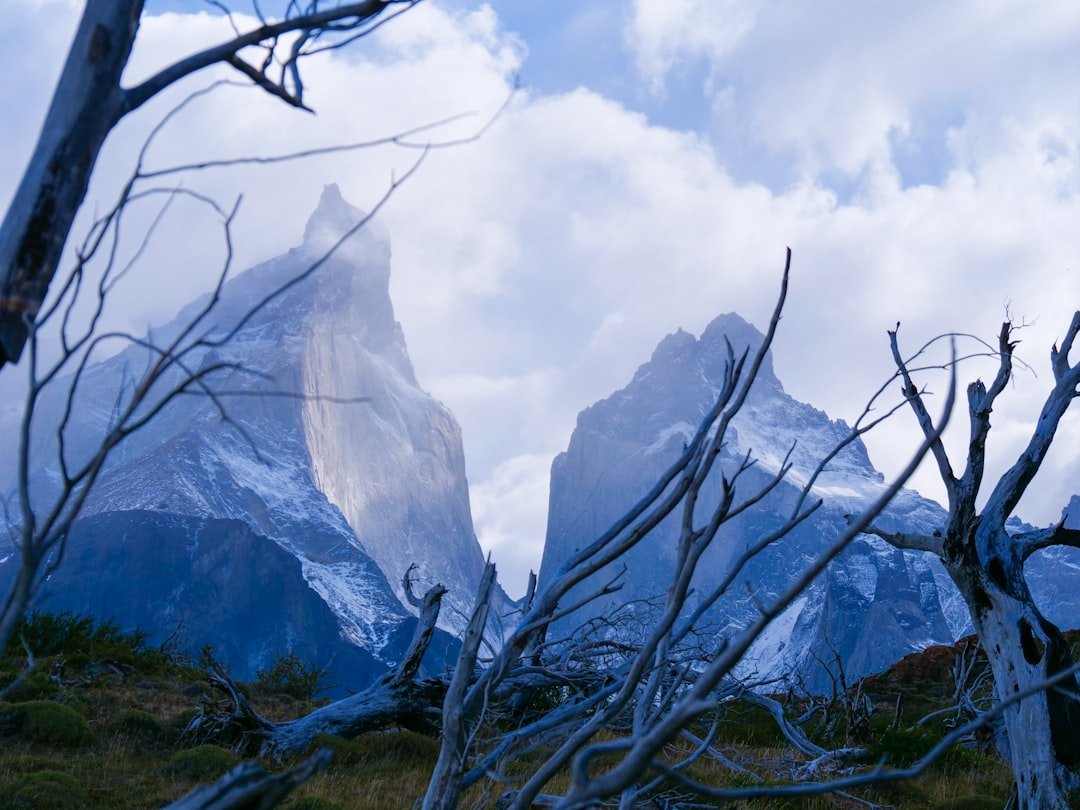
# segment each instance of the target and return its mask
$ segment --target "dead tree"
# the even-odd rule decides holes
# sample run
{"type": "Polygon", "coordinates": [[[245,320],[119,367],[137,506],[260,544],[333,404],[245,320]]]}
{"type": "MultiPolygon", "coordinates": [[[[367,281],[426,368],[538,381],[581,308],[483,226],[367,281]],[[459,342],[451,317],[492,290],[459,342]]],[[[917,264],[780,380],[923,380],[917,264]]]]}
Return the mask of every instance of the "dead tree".
{"type": "Polygon", "coordinates": [[[234,38],[183,58],[135,86],[122,87],[121,78],[135,42],[145,0],[87,0],[31,159],[0,228],[0,367],[19,358],[46,297],[75,216],[83,200],[99,154],[109,133],[121,120],[182,79],[213,66],[228,65],[260,89],[290,105],[307,111],[301,68],[304,57],[351,43],[421,0],[364,0],[336,3],[328,2],[288,3],[283,19],[260,18],[260,26],[243,33],[234,27],[234,38]]]}
{"type": "Polygon", "coordinates": [[[331,752],[327,749],[321,749],[305,761],[280,773],[269,774],[262,765],[253,761],[244,762],[231,769],[215,783],[197,788],[182,798],[168,805],[164,810],[268,810],[277,806],[299,786],[327,767],[331,759],[331,752]]]}
{"type": "MultiPolygon", "coordinates": [[[[1050,363],[1054,384],[1046,398],[1026,448],[992,488],[981,509],[976,505],[983,488],[986,448],[992,408],[1013,376],[1014,323],[1003,322],[997,342],[998,369],[989,387],[979,379],[969,385],[967,395],[970,436],[963,471],[957,476],[898,344],[898,330],[889,333],[894,361],[903,381],[903,393],[928,441],[949,500],[946,524],[931,537],[869,530],[899,548],[932,552],[940,558],[967,604],[979,641],[990,662],[999,702],[1070,669],[1073,664],[1068,645],[1059,630],[1039,612],[1024,577],[1024,563],[1035,551],[1055,545],[1080,547],[1080,531],[1059,525],[1014,535],[1005,526],[1043,463],[1064,414],[1080,393],[1080,361],[1070,363],[1069,356],[1080,330],[1080,310],[1073,317],[1061,343],[1051,348],[1050,363]]],[[[1066,678],[1056,689],[1036,692],[1002,714],[1020,808],[1067,808],[1066,794],[1080,785],[1075,769],[1080,763],[1080,706],[1074,678],[1066,678]]]]}
{"type": "MultiPolygon", "coordinates": [[[[530,597],[515,632],[463,693],[448,695],[444,710],[442,751],[423,803],[425,810],[445,810],[456,807],[462,791],[486,778],[496,782],[499,806],[521,810],[537,804],[579,809],[614,799],[629,809],[699,757],[712,754],[713,731],[695,731],[721,704],[745,688],[733,679],[733,671],[770,622],[788,607],[820,572],[875,518],[902,486],[934,443],[928,438],[896,481],[820,553],[771,604],[759,605],[760,616],[701,655],[693,639],[706,610],[724,594],[750,559],[781,539],[818,509],[821,502],[808,500],[817,472],[806,485],[788,521],[750,547],[688,616],[686,602],[697,563],[724,523],[752,508],[785,479],[791,465],[785,460],[779,471],[763,484],[745,491],[740,479],[755,463],[749,454],[730,470],[720,470],[718,463],[729,423],[744,404],[775,334],[785,300],[790,262],[789,250],[779,300],[762,343],[751,359],[748,349],[738,358],[729,344],[725,378],[716,401],[679,458],[645,496],[600,537],[565,561],[552,579],[530,597]],[[551,625],[592,600],[618,590],[618,576],[585,595],[568,598],[572,588],[623,557],[670,514],[682,518],[676,565],[662,604],[631,645],[626,643],[590,668],[545,635],[551,625]],[[488,749],[479,751],[477,728],[493,712],[501,690],[511,690],[520,679],[540,679],[557,690],[553,706],[502,736],[488,749]],[[671,767],[660,763],[662,749],[691,731],[696,750],[671,767]],[[698,497],[704,482],[714,471],[721,479],[719,503],[705,505],[698,497]],[[539,750],[546,752],[539,765],[522,776],[512,777],[514,761],[539,750]],[[544,794],[553,777],[568,767],[573,778],[563,796],[544,794]],[[603,755],[604,767],[592,766],[603,755]]],[[[823,750],[789,727],[790,737],[804,745],[804,754],[821,763],[845,758],[842,753],[823,750]]],[[[953,395],[951,387],[940,426],[931,435],[936,440],[951,408],[953,395]]],[[[861,419],[840,447],[867,429],[861,419]]]]}
{"type": "MultiPolygon", "coordinates": [[[[208,656],[204,661],[211,685],[228,699],[224,706],[206,699],[185,733],[192,741],[225,744],[239,753],[250,755],[257,754],[277,759],[299,755],[309,749],[320,735],[332,735],[350,739],[366,732],[392,727],[401,727],[432,734],[438,729],[439,711],[448,688],[453,688],[445,677],[424,675],[420,666],[433,637],[446,588],[436,584],[420,599],[414,600],[420,612],[417,626],[406,652],[397,666],[365,690],[329,704],[290,722],[275,723],[261,717],[224,669],[208,656]]],[[[410,570],[405,573],[403,585],[412,602],[410,570]]]]}

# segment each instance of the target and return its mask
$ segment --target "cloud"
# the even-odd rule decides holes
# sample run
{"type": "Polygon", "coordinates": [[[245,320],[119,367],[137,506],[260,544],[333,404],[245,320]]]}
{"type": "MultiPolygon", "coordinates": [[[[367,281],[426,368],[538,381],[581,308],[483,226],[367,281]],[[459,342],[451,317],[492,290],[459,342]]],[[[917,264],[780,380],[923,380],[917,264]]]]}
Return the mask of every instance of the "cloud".
{"type": "Polygon", "coordinates": [[[546,535],[547,499],[551,460],[547,455],[523,454],[506,459],[498,464],[488,479],[470,490],[471,505],[479,539],[484,548],[490,550],[498,565],[500,583],[515,598],[525,593],[530,570],[539,572],[539,561],[536,555],[536,545],[546,535]],[[522,543],[522,537],[533,537],[532,542],[522,543]]]}
{"type": "MultiPolygon", "coordinates": [[[[550,459],[566,445],[578,411],[625,384],[663,335],[679,327],[698,332],[718,313],[733,310],[763,326],[776,297],[785,244],[795,249],[792,291],[775,349],[777,373],[794,396],[849,420],[890,372],[885,330],[901,320],[904,345],[913,348],[946,329],[995,336],[1006,304],[1036,323],[1022,333],[1021,354],[1040,375],[1021,373],[996,410],[990,464],[997,470],[1022,448],[1050,379],[1046,356],[1080,299],[1080,93],[1060,78],[1078,57],[1068,44],[1077,24],[1071,5],[1045,6],[1015,16],[997,4],[900,5],[879,21],[857,4],[829,3],[819,20],[798,4],[738,5],[739,14],[723,22],[706,3],[679,2],[680,16],[638,0],[640,33],[628,35],[647,80],[679,69],[679,53],[713,61],[709,99],[737,117],[738,138],[759,139],[773,161],[792,154],[801,169],[780,186],[755,179],[756,166],[737,166],[724,132],[696,133],[671,129],[588,88],[556,93],[522,92],[479,142],[433,153],[380,216],[393,238],[392,295],[422,384],[452,407],[462,424],[478,532],[506,572],[538,565],[550,459]],[[940,144],[933,183],[906,183],[897,143],[940,144]],[[835,189],[837,175],[857,176],[850,194],[835,189]]],[[[178,115],[150,152],[150,166],[163,166],[199,158],[280,152],[381,136],[467,110],[478,113],[443,132],[446,138],[470,133],[504,102],[525,55],[521,35],[505,31],[490,8],[458,13],[427,2],[356,48],[323,55],[308,65],[309,98],[319,115],[296,113],[255,91],[226,87],[178,115]]],[[[368,208],[417,156],[416,150],[383,148],[268,167],[185,174],[180,180],[229,202],[244,192],[235,230],[238,269],[294,246],[325,182],[338,182],[349,201],[368,208]]],[[[209,284],[224,255],[220,227],[208,212],[184,203],[161,230],[142,274],[133,276],[115,302],[115,322],[130,329],[164,319],[209,284]]],[[[227,33],[222,20],[206,13],[149,16],[143,26],[132,77],[227,33]]],[[[90,195],[100,208],[113,197],[150,125],[183,95],[177,92],[122,125],[111,138],[90,195]]],[[[1030,520],[1054,518],[1075,487],[1078,419],[1073,417],[1038,489],[1020,509],[1030,520]]],[[[900,469],[919,437],[903,412],[868,441],[873,459],[889,473],[900,469]]],[[[24,150],[43,108],[44,76],[26,88],[28,113],[0,136],[3,148],[24,150]]],[[[62,58],[63,42],[22,18],[20,36],[48,63],[62,58]]],[[[992,363],[973,361],[963,367],[962,380],[993,373],[992,363]]],[[[916,484],[928,494],[941,494],[931,471],[921,472],[916,484]]],[[[965,433],[959,413],[949,446],[959,455],[965,433]]],[[[0,196],[14,182],[0,173],[0,196]]]]}
{"type": "Polygon", "coordinates": [[[631,15],[626,27],[626,38],[636,58],[637,67],[648,80],[653,92],[662,92],[668,74],[677,67],[694,60],[716,60],[731,52],[752,29],[762,4],[759,0],[634,0],[631,15]]]}
{"type": "Polygon", "coordinates": [[[1035,6],[971,1],[943,4],[926,0],[883,6],[835,0],[812,4],[776,1],[767,3],[635,0],[625,40],[645,78],[655,84],[680,71],[687,57],[707,62],[710,74],[703,91],[715,106],[714,133],[723,146],[737,152],[764,148],[773,160],[792,160],[797,178],[838,171],[849,176],[887,169],[900,145],[923,151],[944,148],[949,128],[969,115],[976,117],[981,134],[993,138],[998,125],[1015,113],[1025,119],[1048,105],[1075,109],[1077,90],[1055,78],[1077,73],[1080,57],[1073,45],[1080,30],[1080,7],[1065,2],[1035,6]]]}

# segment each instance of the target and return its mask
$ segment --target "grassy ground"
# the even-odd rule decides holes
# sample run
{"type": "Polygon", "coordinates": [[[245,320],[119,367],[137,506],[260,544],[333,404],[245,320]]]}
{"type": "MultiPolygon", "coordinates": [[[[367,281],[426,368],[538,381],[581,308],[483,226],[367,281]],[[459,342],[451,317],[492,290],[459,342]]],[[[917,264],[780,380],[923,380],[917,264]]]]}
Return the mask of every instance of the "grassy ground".
{"type": "MultiPolygon", "coordinates": [[[[0,704],[0,810],[50,808],[159,808],[199,785],[214,780],[239,760],[230,751],[216,746],[193,746],[182,734],[205,688],[198,671],[116,635],[93,644],[62,639],[49,655],[39,655],[34,673],[0,704]]],[[[351,741],[328,737],[319,741],[336,753],[332,766],[303,787],[285,806],[300,810],[333,810],[337,808],[408,808],[423,792],[439,748],[435,739],[404,731],[387,731],[351,741]]],[[[995,757],[963,748],[949,755],[920,779],[857,792],[863,799],[900,808],[986,808],[1003,806],[1011,785],[1008,771],[995,757]]],[[[715,746],[763,775],[782,776],[797,764],[765,713],[753,708],[733,706],[722,717],[715,746]]],[[[905,692],[905,720],[943,701],[948,690],[938,666],[914,668],[910,664],[901,676],[885,675],[873,685],[879,705],[892,707],[892,693],[905,692]]],[[[875,721],[873,745],[898,763],[916,756],[932,742],[937,730],[925,734],[885,733],[892,720],[891,708],[875,721]]],[[[256,709],[271,719],[286,720],[311,710],[315,703],[255,689],[251,694],[256,709]]],[[[842,797],[828,796],[811,799],[746,801],[723,806],[753,808],[856,808],[864,805],[842,797]]],[[[747,786],[751,782],[711,761],[701,760],[689,772],[696,778],[717,786],[747,786]]],[[[0,667],[0,684],[10,683],[23,664],[15,649],[0,667]]],[[[490,807],[492,798],[478,789],[468,796],[463,807],[490,807]]],[[[547,790],[558,791],[566,782],[558,778],[547,790]]],[[[672,748],[669,755],[676,760],[681,752],[672,748]]]]}

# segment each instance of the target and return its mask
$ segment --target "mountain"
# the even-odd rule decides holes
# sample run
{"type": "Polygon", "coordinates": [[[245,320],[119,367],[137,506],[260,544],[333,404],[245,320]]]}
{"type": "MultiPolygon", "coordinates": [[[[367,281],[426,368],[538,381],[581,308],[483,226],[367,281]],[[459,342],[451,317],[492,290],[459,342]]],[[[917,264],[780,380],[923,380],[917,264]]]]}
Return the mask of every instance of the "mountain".
{"type": "MultiPolygon", "coordinates": [[[[626,387],[581,412],[567,449],[553,462],[548,529],[540,579],[546,582],[569,554],[602,532],[649,488],[681,452],[721,387],[726,359],[725,337],[739,353],[746,346],[756,350],[763,338],[757,330],[735,314],[716,318],[698,339],[681,330],[664,339],[626,387]]],[[[820,662],[832,662],[839,653],[850,677],[878,671],[905,654],[934,643],[949,643],[966,630],[967,618],[940,566],[923,554],[901,552],[876,539],[859,538],[770,627],[754,649],[746,668],[766,678],[795,669],[811,684],[822,686],[826,678],[820,662]]],[[[845,424],[788,395],[774,373],[771,356],[767,356],[744,408],[732,422],[720,463],[728,470],[749,452],[758,461],[740,480],[737,492],[750,493],[774,476],[791,450],[792,473],[759,505],[726,524],[700,562],[695,587],[699,596],[730,569],[731,562],[756,540],[788,520],[799,491],[823,456],[849,431],[845,424]]],[[[886,487],[882,475],[873,468],[862,441],[854,441],[831,462],[816,483],[811,496],[825,501],[816,513],[747,566],[725,596],[708,615],[720,634],[756,615],[755,603],[770,601],[845,528],[845,515],[859,510],[886,487]]],[[[663,595],[673,566],[679,516],[672,515],[629,555],[622,592],[587,606],[584,617],[593,616],[628,598],[663,595]]],[[[878,522],[885,528],[933,530],[944,514],[937,504],[905,489],[878,522]]],[[[702,489],[703,505],[717,503],[720,478],[713,474],[702,489]]],[[[608,568],[574,592],[579,596],[616,572],[608,568]]]]}
{"type": "MultiPolygon", "coordinates": [[[[1036,602],[1042,613],[1062,629],[1080,628],[1080,549],[1060,546],[1041,550],[1033,555],[1025,564],[1025,574],[1036,602]]],[[[1065,528],[1080,529],[1080,495],[1075,495],[1061,513],[1065,528]]],[[[1029,530],[1035,527],[1025,525],[1022,530],[1029,530]]]]}
{"type": "MultiPolygon", "coordinates": [[[[402,576],[410,564],[418,564],[418,591],[437,581],[449,588],[439,625],[452,633],[465,625],[484,561],[472,527],[460,429],[450,411],[419,388],[389,296],[390,242],[377,223],[367,223],[303,281],[292,283],[364,216],[343,200],[336,186],[327,186],[306,228],[303,243],[283,256],[246,271],[224,285],[216,309],[197,326],[210,339],[231,338],[188,359],[195,369],[225,363],[207,379],[219,396],[183,395],[116,450],[86,505],[77,532],[85,575],[71,586],[91,594],[104,583],[98,572],[114,554],[115,526],[123,523],[127,537],[125,577],[165,583],[173,570],[184,587],[202,588],[195,548],[202,555],[208,537],[235,533],[239,523],[268,543],[251,539],[216,600],[220,625],[246,641],[229,662],[248,669],[292,644],[279,632],[273,645],[245,619],[253,605],[282,626],[324,621],[328,610],[343,641],[389,663],[388,645],[411,615],[403,600],[402,576]],[[284,592],[262,583],[263,566],[286,566],[280,552],[292,558],[295,576],[284,592]],[[181,544],[191,555],[185,564],[172,556],[163,575],[155,543],[181,544]],[[298,602],[309,605],[304,620],[290,618],[298,602]],[[272,298],[250,318],[248,311],[276,291],[272,298]]],[[[68,459],[86,458],[96,445],[117,401],[130,396],[131,383],[147,360],[144,349],[132,347],[86,370],[81,382],[65,447],[68,459]]],[[[35,449],[50,452],[63,403],[56,395],[39,409],[35,449]]],[[[175,320],[150,335],[160,346],[192,322],[207,302],[205,298],[184,308],[175,320]]],[[[147,615],[124,597],[97,608],[117,611],[122,624],[147,615]]],[[[39,495],[55,487],[55,465],[43,465],[33,480],[39,495]]],[[[235,552],[221,546],[222,560],[235,552]]],[[[188,625],[194,639],[201,628],[188,625]]]]}
{"type": "MultiPolygon", "coordinates": [[[[699,339],[681,330],[665,337],[625,387],[580,413],[567,449],[552,464],[548,529],[540,575],[541,584],[550,580],[564,559],[597,537],[651,488],[682,451],[722,386],[728,340],[737,353],[759,348],[764,336],[738,315],[716,317],[699,339]]],[[[967,608],[939,561],[926,553],[900,551],[878,539],[861,535],[768,628],[744,662],[744,672],[768,678],[795,671],[810,688],[829,685],[823,666],[839,656],[849,679],[880,671],[905,655],[933,644],[948,644],[972,631],[967,608]]],[[[850,431],[847,425],[785,393],[768,353],[743,409],[731,422],[720,464],[729,471],[748,454],[757,461],[740,479],[736,492],[748,495],[773,478],[790,452],[791,469],[784,481],[755,507],[726,524],[700,562],[688,608],[730,570],[733,559],[790,518],[799,493],[822,458],[850,431]]],[[[886,487],[883,476],[872,466],[863,443],[857,439],[830,461],[810,493],[823,504],[810,518],[752,561],[705,618],[711,632],[722,635],[756,617],[758,604],[768,604],[846,528],[845,516],[867,507],[886,487]]],[[[661,524],[626,557],[580,584],[564,601],[570,605],[613,577],[625,562],[621,591],[592,603],[557,626],[555,636],[572,631],[577,624],[632,600],[663,597],[673,568],[680,516],[676,512],[661,524]]],[[[1080,549],[1056,548],[1042,551],[1028,562],[1027,572],[1033,595],[1047,617],[1066,629],[1080,625],[1080,549]]],[[[876,522],[881,528],[930,534],[944,523],[943,507],[911,490],[902,490],[876,522]]],[[[702,507],[718,503],[720,479],[715,470],[702,488],[702,507]]],[[[1067,524],[1080,526],[1080,494],[1062,512],[1067,524]]],[[[1034,528],[1016,520],[1015,532],[1034,528]]]]}

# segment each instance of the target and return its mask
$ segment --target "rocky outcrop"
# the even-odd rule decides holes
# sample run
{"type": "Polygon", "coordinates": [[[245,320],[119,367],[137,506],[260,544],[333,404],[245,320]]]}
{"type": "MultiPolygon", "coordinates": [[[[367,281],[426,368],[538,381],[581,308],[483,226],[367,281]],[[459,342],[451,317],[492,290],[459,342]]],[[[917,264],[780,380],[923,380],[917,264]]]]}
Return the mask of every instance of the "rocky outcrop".
{"type": "MultiPolygon", "coordinates": [[[[550,579],[563,559],[602,532],[653,484],[679,453],[722,386],[727,337],[738,351],[759,346],[763,336],[735,314],[718,317],[698,339],[682,331],[666,337],[625,388],[582,412],[567,449],[553,464],[548,531],[540,582],[550,579]]],[[[840,654],[850,676],[879,671],[908,652],[955,639],[942,598],[942,587],[951,587],[926,555],[900,552],[875,539],[858,539],[786,612],[773,622],[746,662],[746,669],[765,677],[798,670],[810,684],[824,684],[820,663],[840,654]]],[[[789,517],[799,490],[820,460],[848,430],[846,425],[789,396],[774,373],[768,357],[743,410],[733,421],[722,460],[726,470],[749,452],[758,462],[741,480],[737,492],[750,493],[778,471],[790,449],[793,468],[788,478],[757,507],[725,525],[699,565],[696,594],[703,594],[728,571],[734,558],[789,517]]],[[[753,561],[707,618],[718,637],[745,623],[756,612],[755,603],[769,601],[845,528],[845,516],[869,502],[884,486],[883,477],[872,467],[862,442],[854,442],[830,464],[814,486],[813,496],[825,502],[814,516],[753,561]]],[[[663,595],[673,563],[678,516],[664,522],[628,556],[623,591],[587,606],[585,616],[597,615],[619,601],[663,595]]],[[[905,490],[879,521],[886,527],[902,525],[930,530],[943,516],[939,505],[905,490]]],[[[719,479],[703,487],[704,505],[717,502],[719,479]]],[[[579,588],[578,595],[616,573],[608,569],[579,588]]]]}
{"type": "MultiPolygon", "coordinates": [[[[207,379],[218,401],[195,392],[174,402],[115,452],[84,510],[83,534],[123,519],[129,538],[157,536],[172,517],[201,521],[203,535],[237,523],[270,542],[242,557],[250,572],[229,566],[238,582],[252,586],[220,607],[236,638],[253,635],[245,616],[254,608],[285,624],[289,608],[273,587],[258,588],[259,568],[286,552],[298,564],[303,583],[335,618],[341,638],[380,659],[411,613],[402,600],[401,577],[410,564],[419,565],[419,591],[437,580],[448,588],[439,625],[452,632],[465,624],[484,563],[471,521],[460,430],[450,411],[419,388],[389,296],[390,242],[376,223],[367,223],[328,256],[328,252],[364,215],[343,200],[336,186],[328,186],[308,224],[302,245],[227,282],[215,310],[198,324],[198,334],[225,341],[188,358],[195,368],[226,364],[207,379]],[[317,263],[317,270],[298,282],[303,271],[317,263]]],[[[124,400],[147,357],[137,346],[87,369],[68,435],[68,458],[75,461],[95,447],[116,402],[124,400]]],[[[47,460],[61,400],[57,397],[42,406],[37,446],[47,460]]],[[[186,307],[173,322],[153,331],[152,338],[161,345],[190,323],[206,302],[205,298],[186,307]]],[[[143,558],[144,574],[133,559],[124,566],[125,576],[167,581],[151,554],[143,558]]],[[[95,570],[92,548],[108,556],[112,538],[102,535],[99,542],[85,541],[84,564],[95,570]]],[[[42,463],[34,484],[38,494],[49,491],[55,470],[42,463]]],[[[253,637],[228,663],[246,667],[260,641],[253,637]]],[[[175,561],[178,587],[190,583],[191,568],[175,561]]],[[[117,618],[148,617],[129,600],[117,618]]],[[[88,594],[99,585],[88,576],[71,586],[88,594]]],[[[0,484],[5,480],[6,458],[0,461],[0,484]]],[[[273,637],[289,648],[292,642],[280,634],[273,637]]],[[[128,548],[132,554],[145,546],[135,541],[128,548]]],[[[315,610],[310,598],[296,599],[315,610]]]]}

